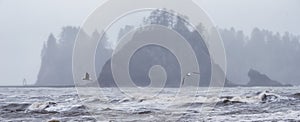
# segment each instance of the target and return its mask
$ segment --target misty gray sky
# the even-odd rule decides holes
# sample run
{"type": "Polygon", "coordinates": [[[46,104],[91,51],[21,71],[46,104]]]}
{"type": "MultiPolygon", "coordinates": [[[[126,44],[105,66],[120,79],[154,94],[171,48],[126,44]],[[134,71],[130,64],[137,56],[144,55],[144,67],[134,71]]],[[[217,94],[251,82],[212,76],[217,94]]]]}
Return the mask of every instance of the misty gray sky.
{"type": "MultiPolygon", "coordinates": [[[[102,2],[98,0],[28,0],[24,1],[20,0],[0,0],[0,54],[1,58],[0,65],[0,85],[21,85],[23,77],[27,79],[29,83],[34,83],[36,80],[40,65],[40,54],[44,41],[46,41],[49,34],[53,33],[58,37],[62,27],[68,25],[79,26],[89,14],[102,2]]],[[[199,0],[203,8],[209,15],[216,25],[221,28],[225,28],[234,27],[243,30],[248,34],[255,27],[264,28],[269,30],[283,32],[288,31],[295,34],[300,34],[300,1],[298,0],[222,0],[199,0]]]]}

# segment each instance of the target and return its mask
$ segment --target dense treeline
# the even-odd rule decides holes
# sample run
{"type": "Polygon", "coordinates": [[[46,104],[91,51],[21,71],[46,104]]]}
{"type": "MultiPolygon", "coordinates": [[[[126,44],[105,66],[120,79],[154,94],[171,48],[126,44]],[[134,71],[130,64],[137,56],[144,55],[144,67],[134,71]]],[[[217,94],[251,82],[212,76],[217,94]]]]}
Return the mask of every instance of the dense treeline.
{"type": "MultiPolygon", "coordinates": [[[[248,71],[252,68],[269,76],[270,78],[285,84],[300,84],[300,68],[300,45],[299,43],[300,37],[287,32],[283,34],[277,33],[267,30],[254,28],[250,35],[245,35],[242,31],[238,31],[233,28],[229,29],[219,29],[220,34],[224,42],[227,58],[227,78],[237,84],[245,84],[249,81],[248,76],[248,71]]],[[[64,27],[60,35],[56,37],[51,33],[48,40],[44,45],[41,56],[42,62],[36,85],[73,85],[72,70],[72,53],[75,39],[79,29],[75,27],[64,27]]],[[[185,18],[181,18],[177,16],[164,11],[157,10],[152,12],[149,17],[144,19],[144,24],[157,24],[165,26],[176,31],[184,37],[191,45],[196,54],[197,58],[200,63],[202,83],[207,85],[210,78],[212,65],[210,61],[210,57],[207,49],[201,37],[186,23],[185,18]]],[[[149,46],[140,50],[132,60],[135,64],[136,67],[131,67],[132,72],[132,78],[135,79],[143,85],[146,85],[145,81],[149,81],[149,78],[147,74],[152,65],[161,65],[165,67],[167,71],[168,77],[167,83],[171,86],[178,86],[178,83],[170,83],[178,80],[180,74],[178,64],[178,62],[174,60],[174,56],[167,50],[157,47],[149,46]],[[146,63],[142,62],[142,59],[148,59],[146,63]]],[[[113,80],[111,75],[109,59],[105,60],[101,60],[104,57],[96,56],[96,61],[97,71],[100,76],[99,80],[103,80],[107,86],[111,85],[110,80],[113,80]]],[[[112,49],[107,48],[110,42],[103,42],[98,48],[97,54],[107,57],[112,54],[112,49]]],[[[134,27],[127,26],[119,31],[119,38],[134,27]]],[[[86,38],[95,38],[99,36],[99,32],[95,32],[92,36],[86,38]]],[[[207,31],[199,25],[200,26],[196,26],[204,31],[207,31]]]]}
{"type": "Polygon", "coordinates": [[[56,37],[52,34],[48,37],[48,41],[44,44],[41,55],[41,67],[38,76],[37,80],[36,85],[45,86],[67,85],[71,85],[73,84],[72,67],[72,55],[74,42],[79,29],[75,27],[71,27],[69,26],[63,28],[61,33],[58,38],[56,37]]]}
{"type": "Polygon", "coordinates": [[[243,31],[238,31],[233,28],[229,29],[220,29],[220,33],[225,45],[227,57],[228,67],[227,77],[231,80],[237,82],[242,83],[246,83],[248,81],[247,74],[250,68],[255,69],[266,74],[273,79],[286,83],[299,84],[300,80],[299,70],[300,64],[300,51],[299,36],[296,36],[287,32],[283,34],[273,32],[268,30],[262,29],[254,28],[250,36],[248,36],[243,33],[243,31]]]}

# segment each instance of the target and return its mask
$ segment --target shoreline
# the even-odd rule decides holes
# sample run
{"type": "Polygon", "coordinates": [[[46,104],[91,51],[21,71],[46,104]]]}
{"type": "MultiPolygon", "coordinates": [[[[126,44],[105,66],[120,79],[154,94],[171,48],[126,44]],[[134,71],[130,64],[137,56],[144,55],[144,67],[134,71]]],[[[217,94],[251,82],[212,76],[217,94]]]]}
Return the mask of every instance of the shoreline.
{"type": "MultiPolygon", "coordinates": [[[[76,86],[71,86],[73,85],[67,86],[36,86],[32,85],[34,86],[0,86],[0,88],[76,88],[76,86]]],[[[296,86],[225,86],[220,88],[239,88],[237,87],[244,88],[263,88],[274,87],[278,88],[276,87],[298,87],[296,86]]],[[[103,88],[118,88],[116,87],[100,87],[103,88]]],[[[181,88],[179,87],[165,87],[168,88],[181,88]]],[[[205,87],[203,88],[207,88],[209,87],[205,87]]],[[[198,87],[202,88],[201,86],[198,87]]]]}

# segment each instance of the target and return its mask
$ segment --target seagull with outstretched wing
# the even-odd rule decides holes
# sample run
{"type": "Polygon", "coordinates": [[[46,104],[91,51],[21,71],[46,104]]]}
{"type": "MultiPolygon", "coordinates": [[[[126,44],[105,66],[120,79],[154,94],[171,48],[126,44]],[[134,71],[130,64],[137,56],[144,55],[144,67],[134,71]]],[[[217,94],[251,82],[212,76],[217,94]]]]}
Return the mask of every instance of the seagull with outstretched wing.
{"type": "Polygon", "coordinates": [[[90,75],[87,71],[86,73],[82,80],[89,81],[91,81],[90,75]]]}

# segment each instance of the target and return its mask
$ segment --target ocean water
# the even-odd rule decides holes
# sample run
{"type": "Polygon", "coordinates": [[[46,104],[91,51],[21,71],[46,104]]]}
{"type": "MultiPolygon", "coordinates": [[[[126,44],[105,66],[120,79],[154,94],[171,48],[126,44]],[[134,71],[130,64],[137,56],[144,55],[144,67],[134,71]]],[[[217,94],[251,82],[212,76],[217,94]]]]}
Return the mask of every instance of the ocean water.
{"type": "MultiPolygon", "coordinates": [[[[169,122],[178,121],[189,121],[193,122],[198,121],[212,121],[212,122],[227,121],[300,121],[300,87],[259,87],[247,88],[243,87],[229,88],[224,88],[219,96],[209,96],[204,92],[197,92],[197,94],[190,92],[184,92],[184,94],[177,94],[179,89],[173,88],[167,88],[155,95],[147,91],[138,93],[133,89],[128,88],[127,95],[115,88],[105,88],[101,89],[103,97],[99,96],[82,96],[77,94],[76,88],[22,88],[2,87],[0,90],[0,122],[49,122],[47,121],[76,122],[117,121],[171,121],[169,122]],[[217,103],[210,109],[205,109],[205,105],[211,105],[211,103],[217,103]]],[[[193,91],[186,87],[185,91],[193,91]]],[[[198,88],[204,90],[205,92],[205,88],[198,88]]]]}

